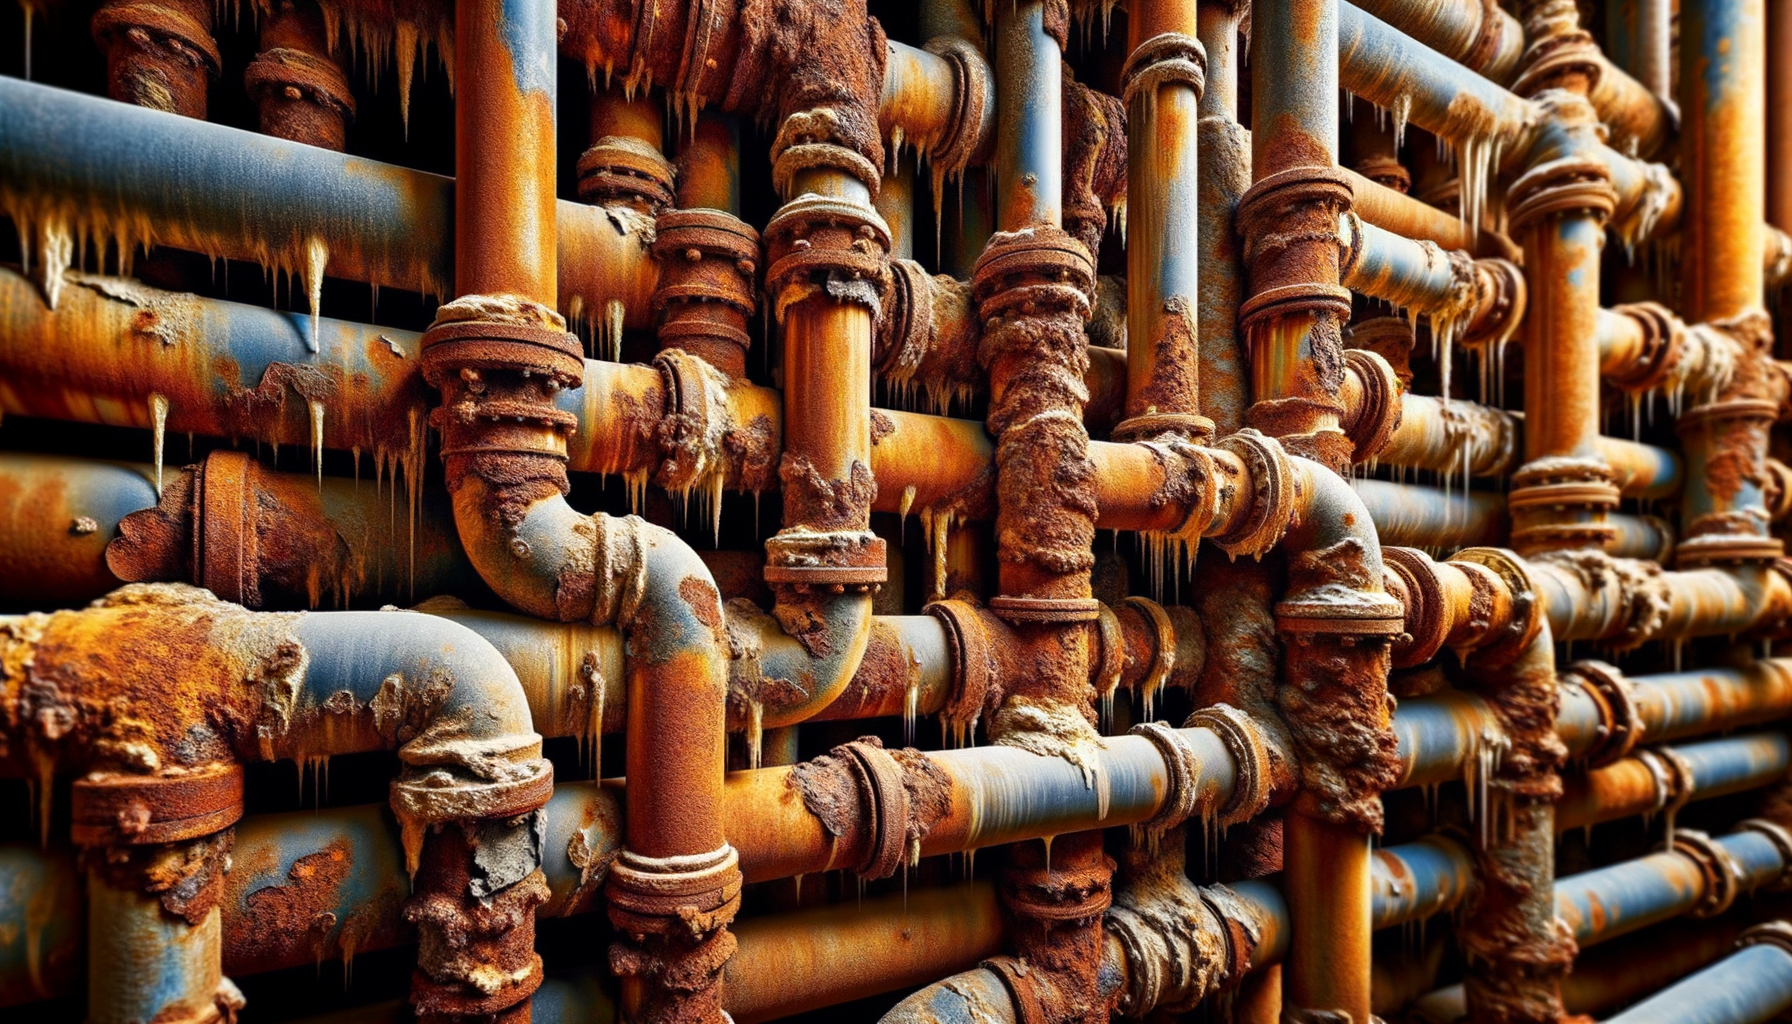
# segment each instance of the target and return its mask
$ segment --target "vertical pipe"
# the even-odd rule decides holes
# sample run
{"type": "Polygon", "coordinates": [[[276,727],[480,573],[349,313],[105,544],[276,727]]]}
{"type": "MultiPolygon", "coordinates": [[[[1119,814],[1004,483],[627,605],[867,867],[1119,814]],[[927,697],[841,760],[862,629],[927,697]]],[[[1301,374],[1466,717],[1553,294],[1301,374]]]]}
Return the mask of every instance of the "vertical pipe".
{"type": "Polygon", "coordinates": [[[1352,1021],[1370,1021],[1372,908],[1370,880],[1372,861],[1369,838],[1352,826],[1330,823],[1310,814],[1290,810],[1284,824],[1284,885],[1289,911],[1291,938],[1284,976],[1284,1002],[1289,1012],[1333,1011],[1352,1021]]]}
{"type": "Polygon", "coordinates": [[[891,237],[891,259],[913,259],[915,204],[914,191],[916,172],[913,163],[888,172],[884,176],[874,205],[889,228],[891,237]]]}
{"type": "Polygon", "coordinates": [[[1276,0],[1253,8],[1253,79],[1252,188],[1240,202],[1239,214],[1252,295],[1241,307],[1241,319],[1250,353],[1255,403],[1250,412],[1251,425],[1281,439],[1288,449],[1340,472],[1352,462],[1352,445],[1341,430],[1342,328],[1350,313],[1350,292],[1341,286],[1338,220],[1351,207],[1352,187],[1335,166],[1338,147],[1338,0],[1276,0]]]}
{"type": "Polygon", "coordinates": [[[215,1020],[221,996],[242,1005],[234,986],[222,976],[222,914],[215,904],[199,915],[196,923],[166,910],[160,897],[144,891],[135,881],[112,877],[102,851],[96,851],[88,872],[88,1021],[92,1024],[142,1024],[151,1020],[215,1020]]]}
{"type": "Polygon", "coordinates": [[[1682,167],[1686,179],[1683,272],[1685,317],[1723,327],[1738,345],[1738,373],[1716,399],[1695,407],[1680,421],[1689,474],[1682,510],[1682,543],[1676,551],[1683,565],[1711,558],[1726,560],[1775,558],[1782,544],[1769,537],[1765,497],[1767,436],[1785,391],[1771,367],[1771,327],[1764,310],[1764,275],[1754,269],[1762,266],[1765,246],[1767,53],[1766,0],[1702,0],[1682,23],[1680,82],[1685,99],[1682,167]]]}
{"type": "Polygon", "coordinates": [[[456,5],[456,213],[455,286],[458,295],[513,296],[554,309],[557,295],[555,192],[556,11],[552,4],[533,0],[473,0],[456,5]]]}
{"type": "Polygon", "coordinates": [[[1690,322],[1728,319],[1763,306],[1763,275],[1751,270],[1763,264],[1765,198],[1766,0],[1698,0],[1681,20],[1681,89],[1684,97],[1682,159],[1685,189],[1683,269],[1685,318],[1690,322]]]}
{"type": "Polygon", "coordinates": [[[720,210],[739,217],[740,210],[740,184],[739,180],[740,138],[739,122],[735,117],[706,110],[698,116],[693,132],[680,148],[677,160],[677,207],[682,210],[699,208],[720,210]]]}
{"type": "Polygon", "coordinates": [[[1770,52],[1777,58],[1768,61],[1767,129],[1768,185],[1767,207],[1769,222],[1782,230],[1792,231],[1792,0],[1770,0],[1769,13],[1770,52]]]}
{"type": "Polygon", "coordinates": [[[1550,457],[1596,458],[1597,450],[1600,383],[1596,334],[1603,227],[1594,217],[1574,216],[1539,220],[1524,237],[1531,314],[1525,318],[1525,458],[1529,461],[1550,457]]]}
{"type": "Polygon", "coordinates": [[[1115,440],[1155,436],[1169,432],[1193,438],[1210,437],[1214,425],[1201,417],[1197,324],[1201,248],[1197,174],[1200,103],[1205,74],[1205,56],[1195,34],[1199,31],[1196,0],[1163,0],[1135,6],[1128,20],[1129,57],[1125,71],[1124,98],[1128,116],[1127,221],[1128,320],[1126,420],[1115,428],[1115,440]]]}
{"type": "Polygon", "coordinates": [[[1213,421],[1216,434],[1223,437],[1244,426],[1250,384],[1238,326],[1238,310],[1243,297],[1244,275],[1236,218],[1239,201],[1251,184],[1250,147],[1247,134],[1238,121],[1239,29],[1244,6],[1231,0],[1199,0],[1197,7],[1198,35],[1207,59],[1206,86],[1201,95],[1198,154],[1197,243],[1200,278],[1197,323],[1201,414],[1213,421]]]}
{"type": "Polygon", "coordinates": [[[1016,1],[1005,17],[997,10],[996,28],[997,120],[1005,128],[998,131],[995,158],[998,231],[1014,231],[1040,224],[1062,225],[1062,138],[1060,110],[1062,103],[1061,51],[1057,40],[1046,30],[1046,4],[1040,0],[1016,1]]]}

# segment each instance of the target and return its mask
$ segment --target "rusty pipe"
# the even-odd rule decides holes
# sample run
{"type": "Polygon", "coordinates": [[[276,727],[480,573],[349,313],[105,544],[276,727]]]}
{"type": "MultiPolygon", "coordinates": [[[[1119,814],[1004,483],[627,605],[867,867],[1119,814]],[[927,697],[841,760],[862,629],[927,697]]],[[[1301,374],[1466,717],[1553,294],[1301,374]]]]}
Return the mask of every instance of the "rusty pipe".
{"type": "Polygon", "coordinates": [[[1668,1019],[1695,1024],[1753,1024],[1771,1020],[1792,1005],[1792,951],[1786,947],[1792,940],[1792,927],[1780,920],[1744,930],[1739,951],[1606,1020],[1611,1024],[1633,1024],[1668,1019]]]}
{"type": "Polygon", "coordinates": [[[1561,832],[1641,814],[1651,814],[1690,802],[1766,786],[1782,778],[1792,763],[1792,747],[1783,733],[1761,733],[1670,747],[1666,753],[1651,756],[1647,751],[1568,777],[1557,806],[1556,827],[1561,832]]]}
{"type": "Polygon", "coordinates": [[[1146,6],[1128,20],[1128,56],[1123,88],[1128,130],[1127,201],[1127,418],[1113,429],[1116,441],[1173,432],[1196,440],[1212,436],[1214,425],[1202,416],[1197,320],[1201,267],[1198,169],[1200,101],[1205,84],[1206,54],[1198,35],[1197,0],[1178,0],[1146,6]]]}
{"type": "MultiPolygon", "coordinates": [[[[455,257],[449,228],[454,203],[454,180],[252,133],[9,79],[0,83],[0,177],[9,182],[0,204],[34,239],[29,258],[40,275],[51,253],[57,265],[45,288],[53,307],[62,292],[61,270],[71,263],[73,238],[106,237],[128,254],[143,246],[162,245],[258,265],[297,277],[311,293],[327,275],[440,296],[447,294],[455,257]]],[[[638,223],[596,207],[561,201],[556,224],[561,309],[576,321],[600,316],[610,300],[618,302],[630,327],[650,327],[651,296],[659,273],[638,223]]]]}
{"type": "Polygon", "coordinates": [[[1364,0],[1358,5],[1366,12],[1406,31],[1419,41],[1499,84],[1507,83],[1515,72],[1525,47],[1524,31],[1517,18],[1503,9],[1432,2],[1428,0],[1364,0]]]}

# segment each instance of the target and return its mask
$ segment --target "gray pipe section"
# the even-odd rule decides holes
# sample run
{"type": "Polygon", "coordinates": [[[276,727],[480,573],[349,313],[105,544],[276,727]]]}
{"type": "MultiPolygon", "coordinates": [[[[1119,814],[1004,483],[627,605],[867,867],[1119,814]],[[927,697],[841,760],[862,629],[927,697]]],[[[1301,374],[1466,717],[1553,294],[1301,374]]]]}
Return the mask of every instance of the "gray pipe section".
{"type": "Polygon", "coordinates": [[[1770,942],[1748,946],[1727,958],[1606,1020],[1607,1024],[1762,1024],[1792,1007],[1792,952],[1770,942]]]}

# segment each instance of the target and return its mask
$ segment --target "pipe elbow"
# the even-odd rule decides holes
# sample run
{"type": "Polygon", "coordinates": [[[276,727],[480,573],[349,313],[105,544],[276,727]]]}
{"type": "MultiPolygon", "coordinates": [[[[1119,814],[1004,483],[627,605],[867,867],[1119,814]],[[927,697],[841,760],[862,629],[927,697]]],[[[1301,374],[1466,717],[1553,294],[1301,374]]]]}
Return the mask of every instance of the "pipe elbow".
{"type": "Polygon", "coordinates": [[[1386,592],[1379,536],[1365,504],[1348,481],[1319,463],[1300,457],[1289,457],[1297,482],[1297,501],[1281,545],[1289,558],[1289,589],[1278,608],[1278,616],[1293,604],[1330,604],[1336,606],[1337,618],[1403,618],[1401,604],[1386,592]]]}
{"type": "Polygon", "coordinates": [[[849,591],[838,594],[789,596],[782,593],[769,616],[748,600],[730,601],[728,610],[730,728],[745,728],[752,737],[761,728],[778,728],[814,718],[837,699],[857,674],[869,642],[873,601],[869,591],[849,591]]]}
{"type": "Polygon", "coordinates": [[[1018,1019],[1010,992],[999,974],[987,968],[980,968],[958,974],[918,990],[897,1004],[880,1019],[880,1024],[1014,1024],[1018,1019]]]}

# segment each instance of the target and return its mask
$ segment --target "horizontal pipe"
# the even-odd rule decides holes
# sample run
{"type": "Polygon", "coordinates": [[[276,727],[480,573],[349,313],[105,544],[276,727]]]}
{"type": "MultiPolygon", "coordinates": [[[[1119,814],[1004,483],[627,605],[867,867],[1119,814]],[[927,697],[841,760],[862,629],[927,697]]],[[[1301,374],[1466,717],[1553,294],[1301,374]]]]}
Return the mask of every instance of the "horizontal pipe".
{"type": "Polygon", "coordinates": [[[1685,789],[1658,763],[1640,756],[1627,757],[1602,767],[1566,775],[1563,795],[1558,799],[1555,819],[1558,832],[1660,811],[1667,806],[1709,799],[1770,785],[1784,777],[1792,763],[1792,745],[1784,733],[1768,732],[1668,747],[1669,763],[1682,763],[1688,774],[1685,789]]]}
{"type": "Polygon", "coordinates": [[[1498,492],[1465,490],[1460,483],[1455,494],[1434,488],[1368,479],[1352,481],[1354,488],[1368,510],[1383,545],[1452,548],[1500,543],[1506,533],[1506,510],[1504,498],[1498,492]]]}
{"type": "MultiPolygon", "coordinates": [[[[314,293],[326,275],[443,297],[451,293],[453,179],[198,120],[8,78],[0,82],[0,206],[37,240],[45,229],[113,244],[127,253],[139,245],[162,245],[259,265],[292,275],[314,293]]],[[[608,322],[612,302],[629,328],[649,328],[659,268],[648,252],[651,222],[626,212],[562,201],[557,204],[559,306],[572,320],[608,322]]]]}
{"type": "Polygon", "coordinates": [[[1775,943],[1761,943],[1747,946],[1736,953],[1608,1019],[1605,1024],[1653,1024],[1669,1020],[1679,1024],[1760,1024],[1773,1019],[1792,1006],[1792,952],[1775,943]]]}
{"type": "MultiPolygon", "coordinates": [[[[1707,878],[1699,864],[1682,851],[1664,851],[1555,880],[1556,915],[1572,932],[1582,949],[1692,911],[1708,898],[1707,878]]],[[[1474,886],[1475,860],[1465,844],[1443,836],[1431,836],[1422,841],[1381,849],[1374,864],[1373,917],[1378,929],[1409,922],[1454,908],[1474,886]]],[[[1712,840],[1739,870],[1733,881],[1742,893],[1774,882],[1792,868],[1775,842],[1761,832],[1741,831],[1712,840]]]]}
{"type": "Polygon", "coordinates": [[[155,474],[150,466],[13,453],[0,453],[0,607],[40,610],[77,605],[116,588],[121,582],[106,565],[105,550],[126,515],[157,505],[155,474]]]}

